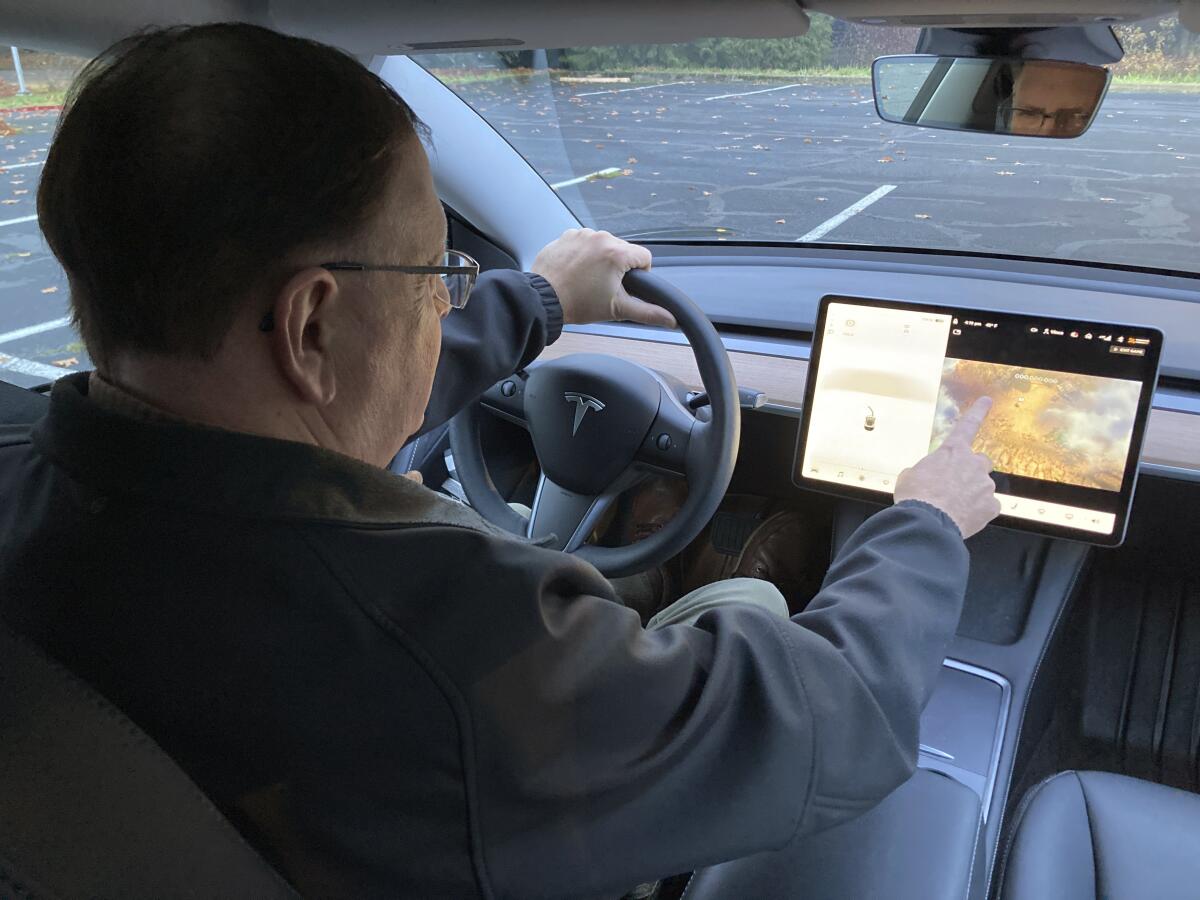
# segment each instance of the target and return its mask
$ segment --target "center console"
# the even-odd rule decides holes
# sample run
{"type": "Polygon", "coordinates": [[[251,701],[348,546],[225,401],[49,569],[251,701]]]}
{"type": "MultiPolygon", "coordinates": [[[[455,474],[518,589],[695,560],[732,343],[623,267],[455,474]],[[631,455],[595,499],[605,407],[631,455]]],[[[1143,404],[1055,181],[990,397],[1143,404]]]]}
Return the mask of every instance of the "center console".
{"type": "MultiPolygon", "coordinates": [[[[1090,545],[992,526],[967,541],[971,570],[962,616],[935,688],[921,718],[917,772],[876,807],[857,818],[779,849],[695,872],[684,895],[689,900],[730,897],[782,900],[802,895],[808,900],[885,897],[889,900],[986,900],[989,894],[1023,731],[1038,733],[1051,708],[1039,709],[1034,698],[1053,694],[1053,689],[1033,691],[1036,679],[1049,677],[1056,668],[1042,663],[1089,556],[1090,545]]],[[[842,499],[835,508],[832,550],[835,555],[859,526],[882,506],[842,499]]]]}
{"type": "MultiPolygon", "coordinates": [[[[1049,711],[1032,702],[1034,683],[1058,625],[1074,591],[1088,557],[1089,545],[993,527],[967,540],[972,566],[962,617],[934,693],[921,718],[919,765],[922,770],[940,773],[969,791],[978,801],[978,839],[970,854],[973,865],[967,889],[961,896],[981,900],[986,897],[996,860],[1022,730],[1041,728],[1049,711]]],[[[834,553],[868,516],[881,507],[843,500],[835,517],[834,553]]],[[[957,870],[964,860],[947,858],[963,851],[956,842],[922,863],[957,870]]],[[[912,862],[893,861],[905,870],[912,862]]]]}

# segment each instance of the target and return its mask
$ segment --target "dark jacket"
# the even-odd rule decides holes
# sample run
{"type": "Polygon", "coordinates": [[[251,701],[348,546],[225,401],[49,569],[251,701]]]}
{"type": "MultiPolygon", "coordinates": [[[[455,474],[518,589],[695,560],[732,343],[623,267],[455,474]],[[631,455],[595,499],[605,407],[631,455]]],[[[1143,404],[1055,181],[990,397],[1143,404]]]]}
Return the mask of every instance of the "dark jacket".
{"type": "MultiPolygon", "coordinates": [[[[303,893],[314,896],[509,897],[613,897],[640,881],[771,848],[861,813],[906,779],[915,765],[918,719],[958,620],[968,557],[956,528],[941,512],[911,501],[878,513],[849,541],[808,610],[788,621],[748,605],[713,610],[695,624],[647,632],[588,563],[499,534],[473,512],[403,478],[312,446],[118,414],[89,401],[86,377],[70,376],[55,386],[49,414],[31,429],[9,429],[0,444],[0,611],[11,626],[72,667],[153,736],[245,834],[303,893]]],[[[557,329],[557,304],[545,283],[512,273],[483,279],[467,316],[451,329],[430,421],[445,417],[488,383],[532,359],[557,329]]]]}

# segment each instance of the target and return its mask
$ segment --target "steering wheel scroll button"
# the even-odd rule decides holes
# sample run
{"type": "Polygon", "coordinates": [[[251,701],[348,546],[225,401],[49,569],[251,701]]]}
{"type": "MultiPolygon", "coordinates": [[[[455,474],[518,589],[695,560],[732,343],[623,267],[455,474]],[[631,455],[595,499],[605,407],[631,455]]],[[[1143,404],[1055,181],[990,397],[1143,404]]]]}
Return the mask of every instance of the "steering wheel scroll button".
{"type": "Polygon", "coordinates": [[[661,452],[666,452],[672,449],[674,442],[670,435],[664,432],[664,433],[659,434],[655,441],[657,447],[661,452]]]}
{"type": "Polygon", "coordinates": [[[511,398],[516,393],[517,389],[516,383],[512,380],[505,380],[501,386],[501,395],[507,398],[511,398]]]}

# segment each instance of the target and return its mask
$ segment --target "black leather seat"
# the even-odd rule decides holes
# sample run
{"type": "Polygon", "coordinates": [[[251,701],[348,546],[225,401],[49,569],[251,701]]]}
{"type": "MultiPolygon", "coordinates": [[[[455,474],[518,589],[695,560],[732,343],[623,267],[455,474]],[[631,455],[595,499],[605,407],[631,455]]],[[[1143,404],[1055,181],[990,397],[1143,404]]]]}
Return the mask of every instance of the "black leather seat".
{"type": "Polygon", "coordinates": [[[153,741],[91,689],[29,643],[0,625],[0,897],[31,898],[121,897],[125,898],[220,897],[292,898],[298,895],[244,840],[189,779],[153,741]]]}
{"type": "Polygon", "coordinates": [[[1042,782],[1026,796],[1016,819],[1016,831],[1003,876],[1002,900],[1144,900],[1194,900],[1200,896],[1200,795],[1124,776],[1106,773],[1067,771],[1042,782]]]}
{"type": "Polygon", "coordinates": [[[731,898],[763,900],[965,900],[972,895],[972,879],[980,820],[979,799],[970,789],[940,773],[918,768],[913,777],[867,813],[838,826],[795,840],[782,850],[762,853],[702,869],[693,875],[684,894],[684,900],[727,900],[731,898]]]}

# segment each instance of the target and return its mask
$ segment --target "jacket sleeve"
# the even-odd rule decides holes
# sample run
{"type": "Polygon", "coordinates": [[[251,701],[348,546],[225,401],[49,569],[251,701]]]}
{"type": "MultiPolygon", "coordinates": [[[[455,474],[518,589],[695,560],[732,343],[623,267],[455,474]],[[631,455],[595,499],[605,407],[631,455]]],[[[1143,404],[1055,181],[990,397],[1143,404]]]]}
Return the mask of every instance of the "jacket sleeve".
{"type": "MultiPolygon", "coordinates": [[[[635,612],[616,605],[600,573],[575,558],[507,540],[474,546],[458,566],[463,573],[488,571],[486,594],[445,635],[439,656],[466,699],[473,771],[470,784],[485,871],[497,898],[618,896],[633,884],[782,846],[795,836],[834,825],[867,810],[910,776],[916,764],[919,718],[959,619],[969,563],[959,530],[943,513],[923,504],[907,502],[878,513],[861,527],[834,562],[823,589],[806,610],[789,621],[752,606],[735,604],[704,614],[697,623],[644,632],[635,612]]],[[[465,573],[457,589],[478,594],[465,573]]]]}
{"type": "Polygon", "coordinates": [[[560,336],[563,320],[561,304],[549,283],[539,275],[511,270],[493,270],[481,274],[466,308],[452,312],[442,323],[442,346],[432,392],[420,433],[424,433],[448,420],[495,382],[527,365],[560,336]]]}

